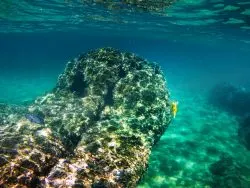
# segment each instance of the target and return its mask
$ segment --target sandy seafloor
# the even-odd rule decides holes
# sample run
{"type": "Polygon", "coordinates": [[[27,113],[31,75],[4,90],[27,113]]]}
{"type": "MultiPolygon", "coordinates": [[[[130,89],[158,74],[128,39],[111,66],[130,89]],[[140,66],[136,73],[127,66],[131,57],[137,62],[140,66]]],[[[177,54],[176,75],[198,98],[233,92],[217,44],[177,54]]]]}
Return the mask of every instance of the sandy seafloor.
{"type": "MultiPolygon", "coordinates": [[[[213,178],[221,178],[219,177],[214,177],[209,169],[210,165],[220,160],[220,157],[225,156],[232,158],[238,165],[247,167],[250,163],[250,154],[241,143],[239,143],[237,130],[238,128],[238,122],[235,117],[225,112],[219,110],[208,104],[205,98],[198,94],[194,96],[190,93],[186,92],[186,93],[181,92],[176,94],[180,102],[178,115],[174,121],[170,126],[152,152],[149,164],[149,169],[143,181],[139,187],[206,187],[211,187],[211,183],[215,183],[217,181],[213,178]]],[[[244,172],[244,187],[250,187],[250,172],[248,167],[247,172],[244,172]]],[[[220,181],[226,181],[226,178],[222,176],[220,181]]],[[[233,178],[238,178],[236,174],[233,173],[233,178]]],[[[235,186],[235,182],[231,184],[235,186]]]]}
{"type": "MultiPolygon", "coordinates": [[[[221,80],[229,79],[233,75],[237,83],[238,79],[237,70],[235,74],[226,71],[216,72],[211,76],[212,72],[200,65],[195,68],[186,66],[184,69],[178,64],[169,66],[163,62],[171,60],[162,58],[155,58],[151,50],[150,60],[154,59],[162,64],[168,83],[171,94],[171,99],[179,101],[179,109],[176,117],[153,150],[150,159],[148,171],[139,186],[140,188],[163,187],[210,187],[211,182],[215,182],[215,177],[211,173],[209,169],[210,165],[218,161],[221,156],[230,156],[237,165],[245,167],[250,166],[250,152],[239,142],[237,133],[238,125],[237,117],[220,110],[210,104],[207,103],[206,95],[209,88],[221,80]]],[[[52,88],[56,82],[58,75],[63,69],[66,61],[60,64],[57,68],[55,66],[50,69],[42,68],[28,70],[30,68],[10,69],[1,70],[0,78],[0,102],[16,103],[27,103],[33,100],[36,96],[41,95],[52,88]]],[[[233,174],[233,176],[240,178],[246,186],[250,187],[250,170],[248,169],[238,175],[233,174]]],[[[242,81],[245,78],[241,77],[242,81]]],[[[215,68],[212,70],[219,70],[215,68]]]]}

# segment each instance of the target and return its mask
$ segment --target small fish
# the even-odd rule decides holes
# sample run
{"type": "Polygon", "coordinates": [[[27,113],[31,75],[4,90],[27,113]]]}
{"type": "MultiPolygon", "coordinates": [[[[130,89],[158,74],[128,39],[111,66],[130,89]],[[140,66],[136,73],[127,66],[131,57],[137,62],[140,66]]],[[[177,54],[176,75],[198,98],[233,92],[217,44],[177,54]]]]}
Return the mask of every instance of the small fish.
{"type": "Polygon", "coordinates": [[[172,110],[172,114],[175,119],[176,115],[176,114],[178,110],[178,103],[179,102],[175,101],[173,102],[172,102],[171,106],[172,110]]]}
{"type": "Polygon", "coordinates": [[[30,122],[40,124],[44,124],[44,119],[41,117],[35,114],[26,114],[25,116],[30,122]]]}

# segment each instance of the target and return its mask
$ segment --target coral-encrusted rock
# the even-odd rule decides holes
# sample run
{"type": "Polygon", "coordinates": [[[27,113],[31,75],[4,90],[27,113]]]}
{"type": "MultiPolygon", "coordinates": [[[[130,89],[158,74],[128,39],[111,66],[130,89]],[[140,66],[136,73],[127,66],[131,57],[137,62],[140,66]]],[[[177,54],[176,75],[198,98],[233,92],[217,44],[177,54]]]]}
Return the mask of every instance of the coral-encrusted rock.
{"type": "Polygon", "coordinates": [[[25,119],[20,119],[16,125],[6,125],[0,127],[0,186],[4,185],[7,187],[11,187],[17,185],[25,185],[29,187],[36,187],[44,182],[44,178],[52,167],[58,163],[58,158],[65,156],[67,152],[64,147],[61,143],[59,138],[54,135],[53,134],[50,128],[45,128],[38,124],[34,124],[25,119]]]}
{"type": "Polygon", "coordinates": [[[5,184],[9,186],[18,185],[30,186],[34,184],[46,187],[69,187],[73,186],[96,187],[135,187],[140,178],[146,170],[148,159],[152,146],[158,141],[172,119],[171,104],[164,77],[159,67],[131,53],[124,53],[111,48],[102,48],[83,55],[68,64],[63,74],[59,77],[57,85],[53,91],[45,96],[38,98],[33,105],[29,106],[29,113],[43,114],[45,125],[40,125],[32,123],[27,120],[21,119],[14,126],[15,132],[10,132],[11,126],[7,126],[1,134],[1,146],[6,146],[6,150],[0,151],[0,185],[5,184]],[[16,138],[15,143],[4,145],[4,139],[10,142],[16,138]]]}

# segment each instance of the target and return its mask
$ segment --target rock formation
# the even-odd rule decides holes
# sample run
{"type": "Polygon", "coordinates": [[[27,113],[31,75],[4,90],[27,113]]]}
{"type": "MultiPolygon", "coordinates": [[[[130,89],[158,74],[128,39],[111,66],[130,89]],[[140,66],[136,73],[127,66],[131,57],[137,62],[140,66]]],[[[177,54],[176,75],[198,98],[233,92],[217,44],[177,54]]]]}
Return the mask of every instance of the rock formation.
{"type": "Polygon", "coordinates": [[[37,115],[44,118],[44,124],[37,124],[28,120],[23,116],[15,116],[15,123],[6,120],[4,125],[0,125],[0,186],[4,185],[8,187],[17,185],[31,187],[135,187],[147,168],[148,158],[153,145],[159,140],[172,119],[171,104],[164,76],[158,65],[147,61],[131,53],[121,52],[112,48],[101,48],[82,55],[68,63],[65,70],[59,77],[56,87],[49,93],[44,96],[37,98],[35,102],[28,107],[28,113],[37,115]]]}

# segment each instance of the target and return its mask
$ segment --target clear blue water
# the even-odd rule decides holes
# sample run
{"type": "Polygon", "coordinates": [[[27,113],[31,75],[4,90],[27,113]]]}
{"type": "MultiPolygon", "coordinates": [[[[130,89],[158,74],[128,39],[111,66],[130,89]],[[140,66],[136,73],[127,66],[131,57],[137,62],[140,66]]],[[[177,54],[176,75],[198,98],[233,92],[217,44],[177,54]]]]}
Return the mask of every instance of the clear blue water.
{"type": "Polygon", "coordinates": [[[27,104],[50,90],[55,86],[58,76],[64,69],[67,62],[82,53],[96,48],[110,46],[121,50],[133,52],[149,60],[159,63],[165,73],[172,98],[179,101],[179,110],[177,116],[154,149],[150,158],[148,171],[138,187],[215,187],[216,182],[221,187],[250,187],[250,151],[239,141],[238,132],[241,117],[210,104],[207,99],[207,95],[215,85],[224,82],[230,83],[236,87],[244,88],[250,90],[250,1],[196,0],[179,0],[162,12],[147,13],[135,10],[109,10],[101,5],[89,5],[85,2],[71,1],[67,2],[54,0],[46,1],[12,1],[2,0],[0,4],[0,103],[15,104],[27,104]],[[229,178],[231,182],[227,182],[229,175],[214,175],[211,171],[211,165],[219,161],[222,155],[230,156],[241,167],[245,167],[243,171],[232,172],[229,178]]]}
{"type": "Polygon", "coordinates": [[[175,78],[168,83],[171,84],[181,83],[193,89],[207,90],[214,84],[221,82],[233,82],[242,86],[249,85],[248,73],[250,69],[249,64],[249,52],[240,49],[240,42],[230,43],[225,39],[217,44],[204,44],[181,41],[178,42],[166,39],[162,39],[142,38],[122,36],[86,36],[80,33],[69,33],[51,32],[49,33],[16,33],[2,34],[1,41],[2,46],[0,59],[1,65],[1,86],[2,91],[0,97],[1,102],[7,101],[13,103],[18,103],[24,101],[33,99],[47,91],[54,86],[58,76],[64,69],[66,63],[81,53],[93,49],[105,46],[109,46],[127,51],[131,51],[149,60],[159,63],[166,73],[168,79],[175,78]],[[24,91],[17,92],[18,88],[24,91]]]}

